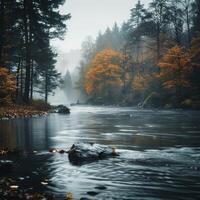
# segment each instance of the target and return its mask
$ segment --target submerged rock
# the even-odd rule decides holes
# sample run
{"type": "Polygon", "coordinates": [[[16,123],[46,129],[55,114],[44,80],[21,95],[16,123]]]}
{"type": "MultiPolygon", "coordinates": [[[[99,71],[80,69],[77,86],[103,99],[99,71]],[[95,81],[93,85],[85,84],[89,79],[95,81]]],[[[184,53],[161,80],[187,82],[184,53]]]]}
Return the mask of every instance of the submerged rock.
{"type": "Polygon", "coordinates": [[[105,145],[96,144],[86,143],[76,143],[75,145],[74,143],[68,152],[69,161],[73,164],[83,164],[81,163],[96,161],[101,159],[105,159],[105,158],[118,156],[118,153],[116,153],[115,149],[105,145]]]}
{"type": "Polygon", "coordinates": [[[88,191],[87,194],[91,196],[95,196],[99,194],[98,192],[92,191],[88,191]]]}
{"type": "Polygon", "coordinates": [[[13,164],[13,162],[9,160],[0,160],[0,174],[8,173],[12,172],[13,164]]]}
{"type": "Polygon", "coordinates": [[[70,109],[67,107],[63,105],[60,105],[52,107],[54,109],[50,112],[56,113],[65,114],[70,114],[70,109]]]}

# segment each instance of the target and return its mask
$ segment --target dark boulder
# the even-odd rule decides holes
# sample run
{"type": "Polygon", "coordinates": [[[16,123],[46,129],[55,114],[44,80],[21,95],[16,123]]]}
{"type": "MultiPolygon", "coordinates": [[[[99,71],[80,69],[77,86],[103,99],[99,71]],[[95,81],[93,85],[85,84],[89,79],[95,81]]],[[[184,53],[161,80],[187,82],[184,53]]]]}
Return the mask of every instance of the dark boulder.
{"type": "Polygon", "coordinates": [[[13,166],[13,162],[9,160],[0,160],[0,174],[8,173],[12,172],[13,166]]]}
{"type": "Polygon", "coordinates": [[[69,161],[73,164],[77,165],[82,164],[88,162],[96,161],[101,159],[105,159],[105,158],[118,156],[118,153],[116,153],[114,148],[105,145],[86,143],[76,143],[75,145],[74,143],[68,152],[69,161]]]}
{"type": "Polygon", "coordinates": [[[70,109],[67,107],[63,105],[60,105],[56,108],[58,108],[58,113],[65,114],[69,114],[70,113],[70,109]]]}
{"type": "Polygon", "coordinates": [[[63,105],[60,105],[56,106],[52,106],[52,111],[50,112],[55,113],[66,114],[70,114],[70,109],[67,107],[63,105]]]}

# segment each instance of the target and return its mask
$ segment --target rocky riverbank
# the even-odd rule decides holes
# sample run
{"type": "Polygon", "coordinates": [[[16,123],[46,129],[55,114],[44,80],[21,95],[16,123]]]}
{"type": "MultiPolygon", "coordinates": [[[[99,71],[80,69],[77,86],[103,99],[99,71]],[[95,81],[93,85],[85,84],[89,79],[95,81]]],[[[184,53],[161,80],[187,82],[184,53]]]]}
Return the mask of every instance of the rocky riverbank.
{"type": "Polygon", "coordinates": [[[47,115],[48,111],[44,111],[40,110],[37,109],[32,106],[23,106],[17,105],[14,105],[10,106],[0,107],[0,120],[5,120],[19,118],[25,118],[39,116],[47,115]]]}
{"type": "Polygon", "coordinates": [[[63,105],[53,106],[52,106],[48,104],[48,106],[46,105],[34,105],[36,104],[28,105],[17,105],[13,104],[15,105],[3,106],[5,107],[0,107],[0,120],[6,120],[18,118],[25,118],[42,116],[47,115],[49,112],[54,113],[66,114],[70,114],[70,109],[63,105]]]}

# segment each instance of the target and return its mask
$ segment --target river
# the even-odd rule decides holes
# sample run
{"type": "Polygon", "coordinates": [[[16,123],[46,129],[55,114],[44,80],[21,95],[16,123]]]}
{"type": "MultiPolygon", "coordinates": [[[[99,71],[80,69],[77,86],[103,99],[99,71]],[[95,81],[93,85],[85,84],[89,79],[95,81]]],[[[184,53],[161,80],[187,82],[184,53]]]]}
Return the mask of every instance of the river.
{"type": "Polygon", "coordinates": [[[11,175],[20,180],[19,185],[26,188],[34,186],[36,190],[40,190],[53,193],[61,199],[66,192],[72,192],[74,199],[79,199],[82,197],[87,197],[91,199],[106,200],[172,200],[195,200],[200,199],[200,111],[166,110],[138,110],[134,108],[79,106],[75,106],[71,108],[71,115],[50,114],[47,116],[35,118],[0,121],[0,148],[18,149],[22,149],[28,152],[35,151],[39,153],[31,154],[24,154],[20,156],[10,157],[16,164],[16,169],[11,175]],[[84,142],[92,142],[109,145],[115,147],[120,154],[119,157],[112,158],[79,166],[74,166],[69,163],[67,154],[49,153],[48,149],[53,147],[65,149],[69,149],[72,144],[79,141],[84,142]],[[48,185],[41,184],[42,180],[48,182],[48,185]]]}

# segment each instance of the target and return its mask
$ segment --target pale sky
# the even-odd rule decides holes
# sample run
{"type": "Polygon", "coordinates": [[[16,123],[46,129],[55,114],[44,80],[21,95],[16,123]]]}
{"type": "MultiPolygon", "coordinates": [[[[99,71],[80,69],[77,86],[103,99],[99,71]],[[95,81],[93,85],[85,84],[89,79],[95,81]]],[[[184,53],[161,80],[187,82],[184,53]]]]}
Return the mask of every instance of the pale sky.
{"type": "MultiPolygon", "coordinates": [[[[116,21],[119,26],[130,18],[130,10],[134,7],[138,0],[66,0],[65,4],[60,8],[61,12],[65,14],[71,13],[71,19],[67,21],[67,32],[64,40],[59,40],[51,41],[56,50],[58,54],[57,60],[56,69],[64,75],[68,69],[73,72],[75,68],[79,65],[81,57],[80,53],[81,45],[87,36],[92,36],[94,40],[100,31],[104,32],[107,27],[112,27],[116,21]]],[[[151,0],[141,0],[141,3],[147,5],[151,0]]]]}
{"type": "MultiPolygon", "coordinates": [[[[55,44],[60,50],[64,51],[68,51],[71,49],[80,49],[82,41],[88,36],[95,38],[100,30],[103,31],[108,27],[112,27],[115,22],[119,24],[127,20],[130,16],[130,9],[133,8],[137,0],[67,0],[61,10],[64,13],[71,13],[72,17],[67,23],[68,25],[68,30],[65,36],[65,41],[56,41],[55,44]]],[[[141,0],[142,4],[147,4],[150,0],[141,0]]]]}
{"type": "MultiPolygon", "coordinates": [[[[103,32],[108,26],[112,27],[116,21],[119,26],[130,17],[130,9],[134,7],[138,0],[67,0],[63,7],[61,7],[61,12],[66,14],[71,13],[72,17],[67,23],[68,30],[63,41],[61,40],[57,40],[52,42],[58,53],[56,68],[60,72],[64,75],[68,69],[72,73],[79,64],[81,58],[80,55],[81,44],[87,36],[91,36],[95,39],[99,32],[99,31],[103,32]]],[[[55,97],[51,97],[50,101],[58,103],[58,99],[64,99],[66,98],[61,90],[57,89],[55,97]]],[[[148,4],[151,0],[140,0],[144,4],[148,4]]]]}

